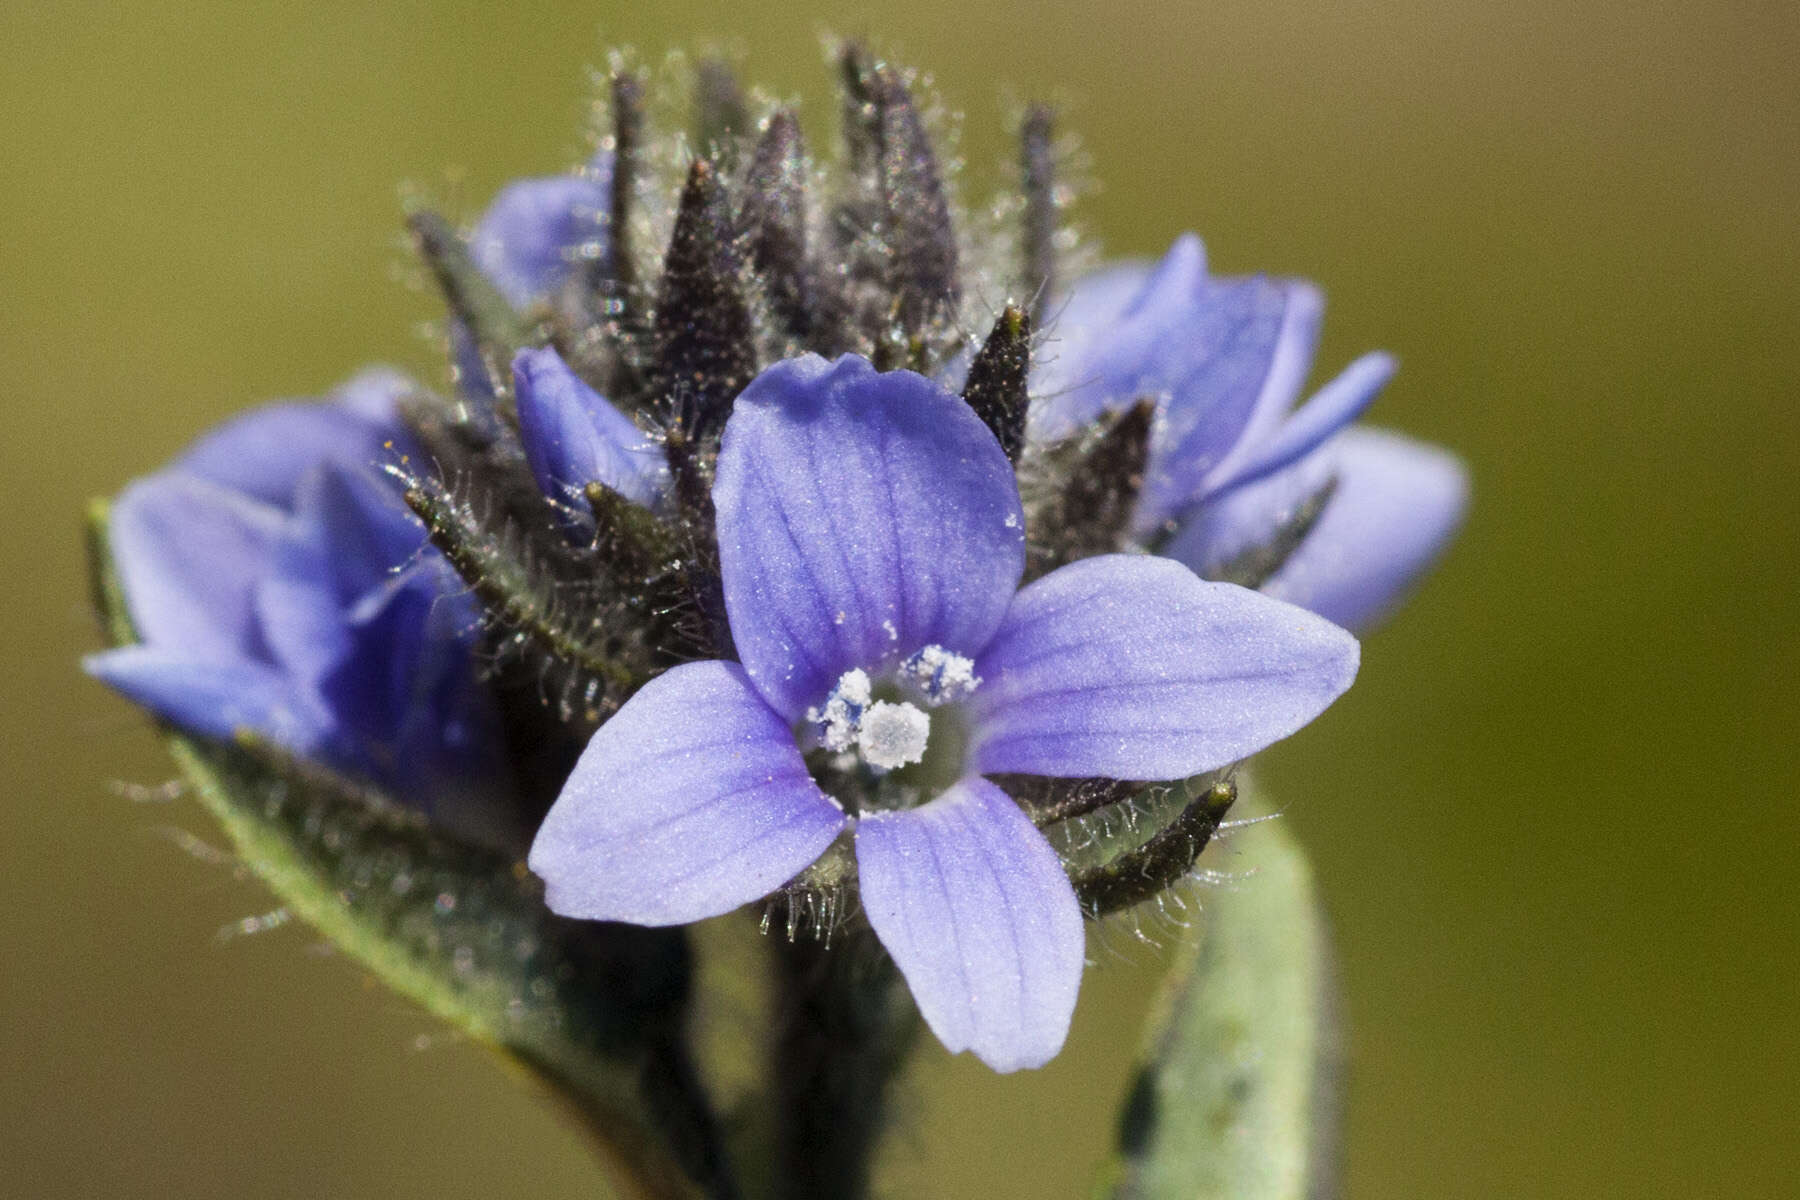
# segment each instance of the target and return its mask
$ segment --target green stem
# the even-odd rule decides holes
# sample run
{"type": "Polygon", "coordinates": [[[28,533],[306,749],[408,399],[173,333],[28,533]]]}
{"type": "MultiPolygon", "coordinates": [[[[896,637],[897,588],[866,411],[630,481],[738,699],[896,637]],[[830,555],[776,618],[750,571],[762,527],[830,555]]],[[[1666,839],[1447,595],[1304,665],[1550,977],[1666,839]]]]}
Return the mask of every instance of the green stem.
{"type": "Polygon", "coordinates": [[[840,936],[833,944],[773,935],[778,983],[773,1073],[776,1092],[775,1196],[780,1200],[859,1200],[868,1194],[871,1158],[886,1117],[889,1087],[917,1032],[919,1019],[893,962],[864,928],[840,936]]]}

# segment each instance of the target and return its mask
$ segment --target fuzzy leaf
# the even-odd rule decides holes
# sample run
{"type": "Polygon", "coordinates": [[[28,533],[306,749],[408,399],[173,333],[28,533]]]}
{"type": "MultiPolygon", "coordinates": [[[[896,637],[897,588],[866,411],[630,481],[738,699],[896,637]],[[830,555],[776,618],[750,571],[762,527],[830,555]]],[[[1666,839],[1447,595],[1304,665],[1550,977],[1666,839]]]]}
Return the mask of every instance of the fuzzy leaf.
{"type": "MultiPolygon", "coordinates": [[[[360,967],[468,1037],[532,1072],[588,1126],[622,1194],[662,1200],[732,1194],[711,1117],[701,1101],[682,1039],[692,965],[683,933],[561,919],[545,908],[537,879],[501,854],[445,837],[418,816],[369,790],[249,737],[229,746],[169,733],[168,746],[197,799],[225,831],[237,856],[287,907],[360,967]]],[[[88,512],[93,595],[108,642],[119,646],[136,640],[107,551],[105,503],[95,503],[88,512]]]]}
{"type": "Polygon", "coordinates": [[[1335,1087],[1338,1081],[1340,1046],[1333,1021],[1333,971],[1307,862],[1281,821],[1262,821],[1232,833],[1229,869],[1246,876],[1234,884],[1206,891],[1200,933],[1183,946],[1167,980],[1122,1117],[1110,1194],[1113,1200],[1322,1200],[1335,1194],[1335,1087]]]}

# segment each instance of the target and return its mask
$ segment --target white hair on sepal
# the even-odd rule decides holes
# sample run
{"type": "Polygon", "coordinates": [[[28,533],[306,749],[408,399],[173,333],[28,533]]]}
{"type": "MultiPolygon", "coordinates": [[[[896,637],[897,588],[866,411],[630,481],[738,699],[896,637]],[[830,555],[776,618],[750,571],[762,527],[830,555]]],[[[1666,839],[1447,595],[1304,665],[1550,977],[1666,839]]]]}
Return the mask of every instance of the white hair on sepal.
{"type": "Polygon", "coordinates": [[[209,866],[225,868],[234,880],[247,879],[247,869],[241,858],[233,852],[213,844],[184,828],[172,825],[153,826],[152,832],[172,845],[189,859],[209,866]]]}
{"type": "Polygon", "coordinates": [[[1235,889],[1255,877],[1256,870],[1235,871],[1196,866],[1173,884],[1134,905],[1088,923],[1095,942],[1121,963],[1142,964],[1144,951],[1160,956],[1183,939],[1205,935],[1207,912],[1206,893],[1220,889],[1235,889]]]}
{"type": "Polygon", "coordinates": [[[828,947],[857,910],[853,888],[846,883],[819,885],[800,882],[774,894],[761,906],[757,927],[765,937],[782,937],[789,942],[814,941],[828,947]]]}
{"type": "Polygon", "coordinates": [[[293,920],[292,911],[284,905],[263,913],[244,917],[220,927],[214,937],[215,944],[225,944],[284,927],[293,920]]]}
{"type": "Polygon", "coordinates": [[[182,778],[172,778],[155,785],[140,784],[118,779],[112,780],[107,787],[114,795],[135,804],[156,804],[169,803],[185,797],[189,791],[189,784],[182,778]]]}

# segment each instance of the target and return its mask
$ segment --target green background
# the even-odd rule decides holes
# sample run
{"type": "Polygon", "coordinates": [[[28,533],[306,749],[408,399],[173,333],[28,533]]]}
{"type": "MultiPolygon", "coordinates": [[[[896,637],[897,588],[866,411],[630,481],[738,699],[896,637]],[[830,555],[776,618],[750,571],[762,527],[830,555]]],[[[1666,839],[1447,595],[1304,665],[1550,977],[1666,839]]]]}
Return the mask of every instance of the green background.
{"type": "MultiPolygon", "coordinates": [[[[653,53],[723,39],[777,92],[800,95],[816,142],[833,126],[819,32],[871,32],[930,70],[967,120],[971,186],[993,181],[1007,94],[1063,96],[1104,187],[1080,212],[1111,253],[1157,253],[1180,229],[1199,229],[1221,268],[1306,274],[1330,293],[1322,368],[1381,345],[1404,362],[1375,417],[1465,453],[1475,502],[1460,545],[1400,619],[1367,640],[1359,686],[1262,769],[1315,858],[1337,930],[1356,1048],[1347,1148],[1352,1198],[1800,1195],[1796,713],[1800,409],[1800,24],[1788,4],[1273,0],[1255,5],[942,3],[835,9],[823,4],[233,3],[5,5],[0,18],[0,372],[4,384],[4,869],[0,878],[0,1193],[25,1196],[491,1197],[593,1195],[587,1151],[534,1093],[290,928],[218,944],[216,929],[273,905],[257,886],[179,852],[167,830],[214,836],[191,804],[133,803],[108,785],[169,774],[142,721],[74,669],[96,640],[83,604],[78,510],[249,401],[319,391],[371,359],[432,369],[418,326],[436,306],[405,283],[396,184],[454,187],[469,214],[507,177],[553,170],[578,155],[589,69],[615,41],[653,53]]],[[[1121,930],[1100,946],[1068,1052],[1046,1071],[1003,1079],[930,1048],[907,1091],[890,1195],[1079,1197],[1106,1141],[1157,955],[1121,930]]]]}

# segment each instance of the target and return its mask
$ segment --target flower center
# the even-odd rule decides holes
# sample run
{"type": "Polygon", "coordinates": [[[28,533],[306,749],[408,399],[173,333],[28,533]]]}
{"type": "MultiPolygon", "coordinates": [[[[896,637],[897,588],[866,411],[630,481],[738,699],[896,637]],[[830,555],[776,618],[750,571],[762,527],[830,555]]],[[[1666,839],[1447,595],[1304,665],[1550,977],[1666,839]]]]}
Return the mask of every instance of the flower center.
{"type": "Polygon", "coordinates": [[[972,659],[932,644],[901,661],[890,679],[877,686],[867,671],[857,667],[842,674],[823,704],[807,710],[806,721],[823,749],[838,754],[854,754],[864,765],[885,774],[932,760],[937,767],[931,775],[955,774],[961,763],[942,762],[946,750],[959,761],[962,737],[951,735],[952,726],[960,734],[960,723],[949,713],[929,713],[967,697],[979,683],[972,659]]]}

